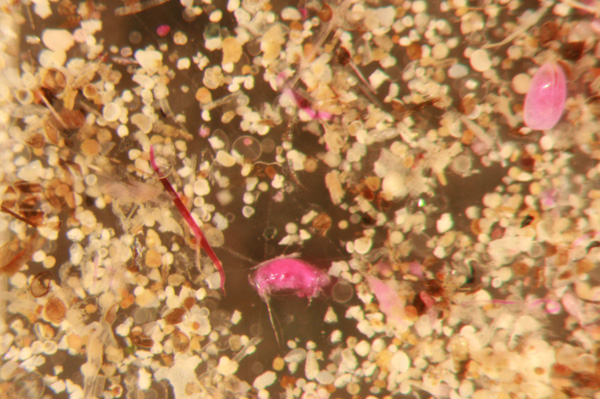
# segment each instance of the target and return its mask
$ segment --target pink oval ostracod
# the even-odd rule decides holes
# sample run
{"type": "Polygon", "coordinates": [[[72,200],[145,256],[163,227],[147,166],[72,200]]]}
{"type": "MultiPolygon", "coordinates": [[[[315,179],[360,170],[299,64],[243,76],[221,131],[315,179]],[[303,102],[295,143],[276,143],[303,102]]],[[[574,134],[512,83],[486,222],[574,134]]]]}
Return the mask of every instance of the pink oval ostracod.
{"type": "Polygon", "coordinates": [[[266,262],[258,266],[256,270],[250,277],[250,281],[257,291],[260,296],[264,299],[268,298],[272,294],[289,292],[294,294],[299,297],[314,298],[320,294],[323,288],[327,286],[331,281],[329,276],[323,271],[299,259],[287,257],[281,257],[266,262]]]}
{"type": "Polygon", "coordinates": [[[564,111],[567,93],[565,73],[560,65],[554,62],[549,62],[541,66],[532,78],[530,87],[525,97],[524,110],[524,122],[526,126],[536,130],[545,130],[553,128],[559,121],[564,111]]]}

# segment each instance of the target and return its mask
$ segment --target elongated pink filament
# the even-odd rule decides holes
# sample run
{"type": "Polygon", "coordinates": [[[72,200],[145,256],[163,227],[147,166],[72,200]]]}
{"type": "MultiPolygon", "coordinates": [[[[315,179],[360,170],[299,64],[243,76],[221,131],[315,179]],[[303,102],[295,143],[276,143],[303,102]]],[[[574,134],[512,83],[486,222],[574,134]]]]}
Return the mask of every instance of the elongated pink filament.
{"type": "Polygon", "coordinates": [[[210,246],[203,233],[182,201],[180,197],[166,177],[161,174],[155,160],[153,147],[151,145],[150,150],[150,162],[160,181],[171,198],[176,207],[185,220],[203,249],[205,250],[215,265],[220,275],[220,288],[225,296],[225,287],[224,289],[225,277],[224,270],[220,261],[211,246],[210,246]]]}

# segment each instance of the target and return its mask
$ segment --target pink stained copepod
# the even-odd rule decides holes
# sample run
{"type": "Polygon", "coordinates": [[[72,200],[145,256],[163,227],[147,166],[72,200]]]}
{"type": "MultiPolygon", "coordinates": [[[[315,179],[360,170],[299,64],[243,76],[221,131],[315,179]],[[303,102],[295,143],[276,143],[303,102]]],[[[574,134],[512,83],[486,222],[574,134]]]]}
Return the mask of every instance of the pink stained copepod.
{"type": "Polygon", "coordinates": [[[250,277],[250,281],[257,291],[260,296],[264,300],[274,294],[283,293],[290,293],[302,298],[307,298],[312,299],[316,297],[322,292],[323,288],[330,284],[331,280],[326,273],[304,261],[291,257],[280,257],[265,262],[257,266],[255,271],[250,277]]]}
{"type": "Polygon", "coordinates": [[[524,121],[525,125],[535,130],[545,130],[553,128],[561,118],[564,111],[567,93],[566,79],[565,74],[561,66],[557,63],[553,62],[543,64],[534,75],[531,81],[530,87],[525,97],[524,110],[524,121]]]}
{"type": "Polygon", "coordinates": [[[291,257],[280,257],[265,262],[257,266],[256,269],[249,277],[250,282],[267,305],[270,321],[274,331],[277,342],[281,344],[280,337],[281,333],[277,329],[270,303],[270,297],[274,294],[293,294],[301,298],[309,298],[310,301],[320,295],[325,287],[331,283],[331,279],[327,273],[304,261],[291,257]]]}

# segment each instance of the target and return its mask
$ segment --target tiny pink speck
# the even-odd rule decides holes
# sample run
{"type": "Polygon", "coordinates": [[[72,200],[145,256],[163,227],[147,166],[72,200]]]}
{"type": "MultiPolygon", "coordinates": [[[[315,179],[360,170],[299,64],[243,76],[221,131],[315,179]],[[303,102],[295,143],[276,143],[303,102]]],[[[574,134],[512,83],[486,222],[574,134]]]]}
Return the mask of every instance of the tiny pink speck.
{"type": "Polygon", "coordinates": [[[201,126],[198,132],[200,137],[205,138],[209,137],[210,133],[210,129],[209,128],[205,126],[201,126]]]}
{"type": "Polygon", "coordinates": [[[160,37],[164,37],[168,35],[171,29],[169,25],[163,24],[164,25],[160,25],[156,30],[157,35],[160,37]]]}

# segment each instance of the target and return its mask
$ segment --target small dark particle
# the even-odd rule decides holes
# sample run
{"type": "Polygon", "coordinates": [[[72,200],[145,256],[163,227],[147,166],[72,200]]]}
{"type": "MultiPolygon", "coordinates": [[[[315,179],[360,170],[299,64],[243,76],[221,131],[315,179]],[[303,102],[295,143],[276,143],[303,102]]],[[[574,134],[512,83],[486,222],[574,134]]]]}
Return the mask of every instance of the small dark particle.
{"type": "Polygon", "coordinates": [[[132,331],[129,337],[133,345],[145,348],[151,348],[154,344],[152,339],[144,334],[144,333],[136,331],[132,331]]]}
{"type": "Polygon", "coordinates": [[[524,156],[520,161],[523,168],[526,172],[530,172],[531,173],[534,169],[535,163],[535,159],[532,157],[528,156],[524,156]]]}
{"type": "Polygon", "coordinates": [[[350,61],[350,53],[344,48],[340,48],[337,55],[337,59],[340,64],[344,66],[348,64],[350,61]]]}
{"type": "Polygon", "coordinates": [[[556,39],[558,35],[558,27],[555,21],[548,21],[540,26],[538,34],[539,40],[541,45],[544,45],[551,41],[556,39]]]}
{"type": "Polygon", "coordinates": [[[95,202],[94,198],[86,195],[84,199],[86,205],[91,207],[92,206],[93,206],[95,202]]]}
{"type": "Polygon", "coordinates": [[[48,293],[50,289],[50,285],[51,277],[50,273],[46,271],[37,274],[33,279],[30,285],[30,291],[33,297],[38,298],[44,296],[48,293]]]}
{"type": "Polygon", "coordinates": [[[598,241],[593,241],[588,245],[587,249],[588,253],[591,249],[595,248],[600,247],[600,242],[598,241]]]}
{"type": "Polygon", "coordinates": [[[373,217],[368,214],[364,214],[361,218],[361,224],[365,227],[371,227],[375,226],[376,221],[373,217]]]}
{"type": "Polygon", "coordinates": [[[369,201],[373,201],[371,200],[375,199],[375,195],[372,190],[365,186],[365,187],[362,188],[361,193],[364,198],[369,201]]]}
{"type": "Polygon", "coordinates": [[[415,42],[414,42],[407,46],[406,51],[407,55],[411,61],[417,60],[421,58],[422,56],[422,48],[420,44],[415,42]]]}
{"type": "Polygon", "coordinates": [[[434,105],[440,99],[434,98],[435,99],[430,99],[420,103],[414,104],[407,106],[398,101],[394,101],[392,104],[392,115],[397,119],[402,120],[408,117],[418,113],[422,111],[428,107],[434,105]]]}
{"type": "Polygon", "coordinates": [[[426,292],[430,295],[434,297],[440,297],[444,294],[444,289],[438,280],[432,279],[427,279],[425,283],[426,285],[426,292]]]}
{"type": "Polygon", "coordinates": [[[34,148],[41,148],[44,146],[45,142],[44,136],[40,134],[34,134],[26,141],[28,145],[34,148]]]}
{"type": "Polygon", "coordinates": [[[376,206],[378,210],[385,212],[389,210],[392,204],[388,201],[384,199],[381,195],[378,194],[376,198],[376,206]]]}
{"type": "Polygon", "coordinates": [[[266,227],[263,233],[263,237],[268,240],[271,240],[275,238],[277,234],[277,229],[276,229],[272,227],[266,227]]]}
{"type": "Polygon", "coordinates": [[[33,211],[38,202],[38,196],[36,195],[29,195],[21,200],[19,204],[19,210],[24,214],[26,214],[26,211],[33,211]]]}
{"type": "Polygon", "coordinates": [[[325,236],[327,232],[331,227],[332,223],[332,219],[331,218],[327,213],[323,212],[322,212],[316,216],[312,223],[312,227],[316,229],[320,234],[321,236],[325,236]]]}
{"type": "Polygon", "coordinates": [[[333,13],[332,9],[329,5],[325,3],[319,11],[318,14],[319,19],[324,22],[328,22],[332,19],[333,13]]]}
{"type": "Polygon", "coordinates": [[[54,105],[56,98],[54,94],[50,89],[43,87],[38,92],[39,95],[44,97],[50,105],[54,105]]]}
{"type": "Polygon", "coordinates": [[[175,325],[183,321],[186,313],[186,309],[184,307],[180,307],[174,309],[165,315],[164,318],[167,324],[175,325]]]}
{"type": "Polygon", "coordinates": [[[527,215],[523,220],[521,223],[521,228],[523,228],[530,225],[533,221],[534,219],[531,215],[527,215]]]}
{"type": "Polygon", "coordinates": [[[418,315],[420,316],[426,313],[427,309],[426,305],[421,298],[420,295],[415,295],[414,299],[412,304],[416,310],[418,315]]]}
{"type": "Polygon", "coordinates": [[[37,183],[32,183],[24,181],[19,181],[15,183],[15,186],[20,192],[25,193],[38,193],[42,191],[42,186],[37,183]]]}
{"type": "Polygon", "coordinates": [[[457,107],[458,110],[465,115],[470,115],[475,109],[478,103],[478,100],[473,96],[469,95],[462,98],[457,107]]]}
{"type": "Polygon", "coordinates": [[[563,56],[566,60],[575,61],[579,60],[582,56],[585,45],[585,42],[569,42],[571,43],[566,43],[563,49],[563,56]]]}

